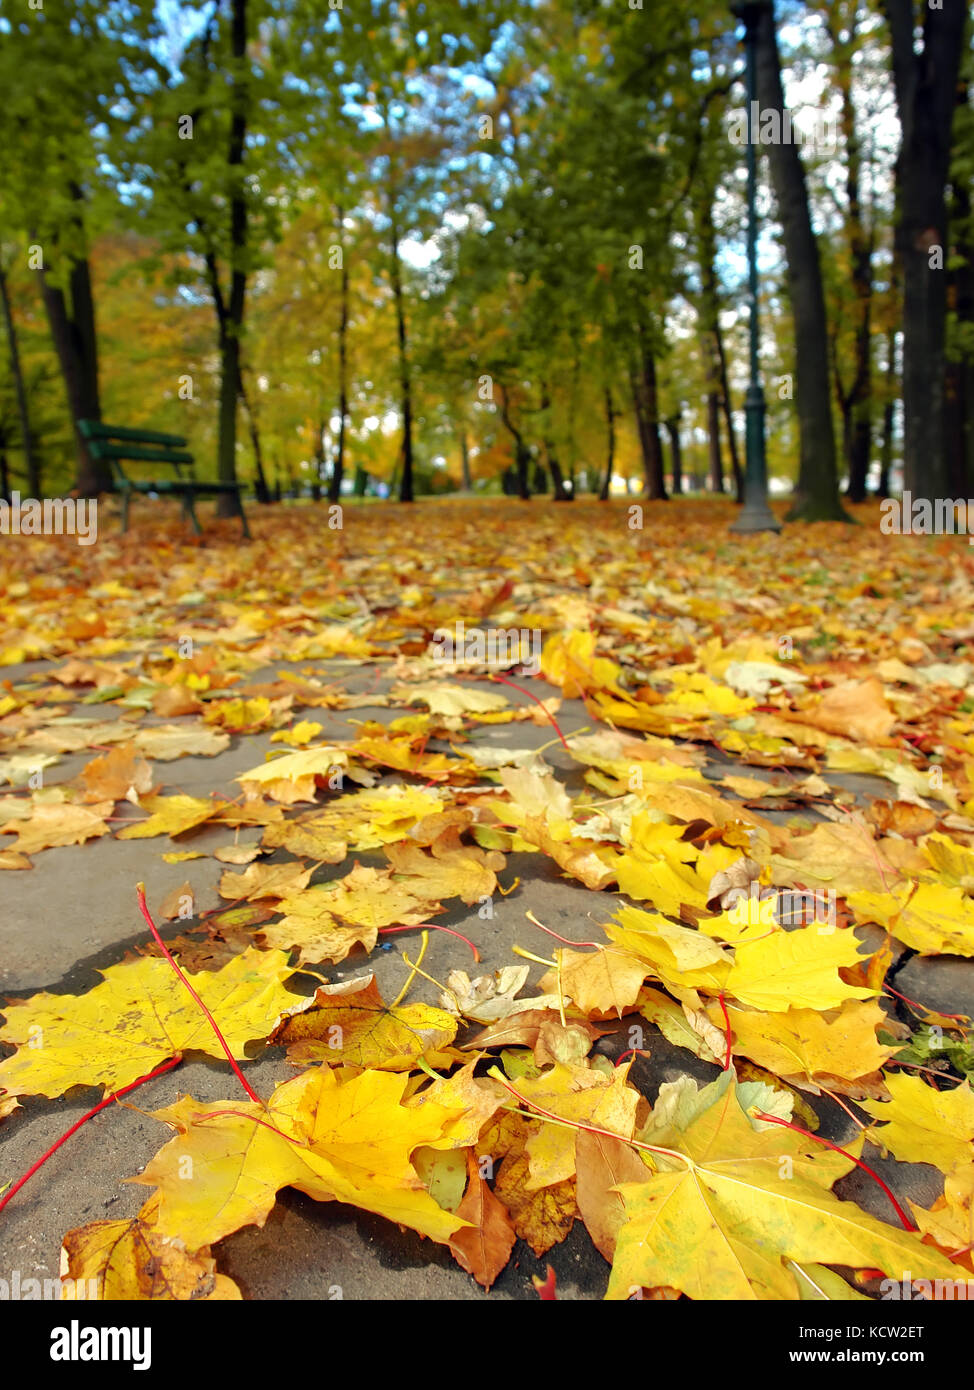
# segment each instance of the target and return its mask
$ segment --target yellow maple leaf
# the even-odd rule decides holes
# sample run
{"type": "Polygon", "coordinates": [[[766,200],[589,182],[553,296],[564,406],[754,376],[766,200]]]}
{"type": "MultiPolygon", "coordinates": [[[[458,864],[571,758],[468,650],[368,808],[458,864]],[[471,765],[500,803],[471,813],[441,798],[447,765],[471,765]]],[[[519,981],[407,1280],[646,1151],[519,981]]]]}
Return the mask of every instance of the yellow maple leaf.
{"type": "Polygon", "coordinates": [[[136,1217],[129,1220],[95,1222],[68,1232],[62,1240],[62,1279],[73,1281],[62,1290],[66,1298],[95,1297],[100,1300],[147,1301],[239,1301],[243,1296],[233,1280],[219,1273],[207,1246],[193,1253],[157,1232],[158,1197],[151,1197],[136,1217]]]}
{"type": "Polygon", "coordinates": [[[974,849],[960,843],[943,834],[929,834],[923,841],[921,847],[923,854],[938,874],[948,880],[949,885],[962,888],[968,893],[974,892],[974,849]]]}
{"type": "MultiPolygon", "coordinates": [[[[0,1039],[19,1049],[0,1063],[0,1090],[12,1095],[60,1096],[74,1085],[103,1085],[115,1091],[140,1077],[176,1053],[196,1050],[224,1060],[225,1054],[208,1021],[166,959],[144,958],[106,968],[103,982],[81,996],[43,993],[4,1006],[8,1021],[0,1031],[0,1039]]],[[[267,1037],[295,998],[282,985],[294,973],[284,952],[262,952],[250,947],[217,971],[187,976],[217,1022],[235,1058],[243,1060],[248,1042],[267,1037]]]]}
{"type": "MultiPolygon", "coordinates": [[[[523,1077],[517,1087],[528,1102],[574,1124],[581,1122],[607,1130],[623,1139],[632,1137],[640,1094],[627,1083],[629,1065],[620,1066],[609,1076],[584,1064],[568,1065],[557,1063],[536,1077],[523,1077]]],[[[529,1191],[551,1186],[574,1176],[576,1171],[576,1141],[580,1131],[576,1128],[542,1123],[538,1131],[527,1140],[526,1150],[529,1160],[529,1172],[525,1185],[529,1191]]]]}
{"type": "Polygon", "coordinates": [[[150,813],[147,819],[125,827],[118,832],[116,838],[125,840],[145,838],[161,835],[177,836],[204,823],[223,810],[225,804],[210,798],[196,798],[181,794],[176,795],[147,797],[141,803],[142,808],[150,813]]]}
{"type": "Polygon", "coordinates": [[[281,721],[290,703],[290,696],[285,700],[272,701],[262,696],[248,699],[238,697],[225,700],[210,701],[203,710],[204,723],[216,725],[231,733],[249,733],[268,728],[281,721]]]}
{"type": "Polygon", "coordinates": [[[607,691],[619,697],[625,697],[620,685],[621,669],[616,663],[606,658],[595,656],[596,634],[590,630],[575,630],[554,635],[545,643],[540,660],[540,669],[545,678],[562,689],[564,695],[569,698],[578,698],[595,691],[607,691]]]}
{"type": "Polygon", "coordinates": [[[406,1107],[419,1107],[431,1101],[456,1113],[456,1118],[444,1124],[443,1136],[430,1146],[434,1149],[460,1149],[474,1146],[485,1126],[502,1106],[509,1102],[509,1093],[500,1085],[488,1077],[476,1077],[474,1073],[477,1062],[476,1057],[450,1076],[435,1080],[423,1090],[405,1100],[406,1107]]]}
{"type": "Polygon", "coordinates": [[[221,897],[235,901],[242,899],[253,901],[265,899],[283,899],[306,888],[313,871],[299,862],[290,861],[277,864],[250,863],[243,873],[237,874],[227,871],[221,877],[218,888],[221,897]]]}
{"type": "Polygon", "coordinates": [[[530,1159],[525,1151],[506,1156],[498,1170],[494,1191],[509,1211],[517,1236],[526,1241],[539,1258],[567,1237],[579,1213],[576,1197],[576,1183],[569,1179],[531,1190],[526,1185],[530,1159]]]}
{"type": "MultiPolygon", "coordinates": [[[[974,1247],[974,1162],[964,1162],[947,1174],[942,1195],[929,1210],[919,1207],[911,1201],[910,1205],[920,1230],[949,1255],[964,1258],[967,1269],[973,1268],[971,1251],[974,1247]]],[[[968,1287],[968,1299],[974,1297],[974,1292],[968,1287]]]]}
{"type": "Polygon", "coordinates": [[[846,898],[858,922],[877,922],[898,939],[922,955],[946,953],[961,956],[974,956],[974,904],[961,888],[929,883],[906,886],[892,893],[849,893],[846,898]]]}
{"type": "Polygon", "coordinates": [[[771,1012],[784,1012],[793,1007],[826,1010],[838,1007],[845,999],[869,999],[877,993],[876,989],[846,984],[838,974],[839,969],[860,964],[859,943],[852,931],[825,931],[815,924],[789,931],[777,931],[763,939],[740,944],[736,951],[734,963],[726,979],[726,991],[742,1003],[771,1012]]]}
{"type": "Polygon", "coordinates": [[[335,985],[320,986],[309,1007],[282,1021],[270,1040],[288,1045],[288,1059],[298,1066],[317,1061],[335,1064],[346,1063],[388,1071],[410,1071],[420,1056],[434,1064],[452,1059],[441,1051],[451,1043],[458,1029],[458,1019],[440,1009],[422,1004],[386,1006],[372,973],[335,985]]]}
{"type": "Polygon", "coordinates": [[[923,1245],[915,1233],[870,1217],[854,1204],[836,1199],[828,1189],[852,1165],[798,1132],[749,1119],[737,1082],[729,1071],[694,1098],[663,1133],[649,1140],[671,1151],[651,1155],[658,1171],[643,1182],[620,1185],[627,1218],[619,1231],[607,1298],[627,1299],[634,1287],[669,1285],[696,1299],[795,1300],[802,1296],[789,1262],[833,1264],[877,1268],[899,1280],[907,1269],[922,1276],[949,1277],[955,1268],[933,1248],[923,1245]]]}
{"type": "Polygon", "coordinates": [[[375,945],[379,929],[390,925],[417,926],[442,909],[440,903],[420,901],[412,895],[407,885],[394,881],[390,871],[382,871],[357,865],[344,878],[287,895],[278,906],[285,915],[283,920],[262,929],[261,940],[267,945],[285,948],[298,947],[302,962],[343,961],[357,943],[369,953],[375,945]]]}
{"type": "Polygon", "coordinates": [[[415,898],[436,901],[442,898],[458,897],[468,906],[491,896],[497,889],[496,870],[504,867],[506,861],[501,853],[460,844],[455,834],[449,831],[432,842],[431,853],[426,853],[420,846],[401,841],[388,843],[385,852],[395,874],[415,898]]]}
{"type": "Polygon", "coordinates": [[[16,829],[17,838],[9,848],[12,853],[26,855],[51,847],[77,844],[108,834],[110,829],[103,818],[112,815],[113,801],[84,806],[65,803],[35,804],[29,819],[18,819],[2,830],[16,829]]]}
{"type": "Polygon", "coordinates": [[[415,1109],[402,1104],[408,1077],[370,1070],[354,1075],[321,1066],[278,1086],[265,1108],[249,1103],[220,1102],[204,1104],[186,1096],[154,1116],[179,1131],[132,1181],[157,1188],[159,1195],[158,1229],[162,1235],[182,1241],[188,1249],[200,1249],[249,1224],[263,1225],[281,1188],[292,1185],[318,1201],[339,1200],[375,1213],[445,1244],[465,1222],[434,1203],[409,1159],[414,1149],[434,1144],[459,1113],[432,1102],[415,1109]],[[186,1162],[191,1163],[195,1181],[185,1181],[186,1162]]]}
{"type": "MultiPolygon", "coordinates": [[[[877,1041],[876,1028],[887,1021],[884,1012],[875,1001],[846,1000],[838,1010],[825,1013],[810,1009],[793,1008],[783,1013],[767,1013],[728,1006],[728,1013],[734,1037],[733,1050],[797,1085],[813,1083],[819,1075],[830,1089],[838,1089],[829,1078],[843,1078],[850,1081],[877,1072],[895,1050],[877,1041]]],[[[722,1011],[713,1003],[707,1011],[711,1021],[717,1028],[723,1026],[722,1011]]]]}
{"type": "Polygon", "coordinates": [[[419,702],[426,704],[432,713],[459,716],[474,713],[486,713],[503,710],[508,703],[506,696],[495,691],[448,681],[415,684],[395,687],[389,692],[391,700],[408,704],[419,702]]]}
{"type": "Polygon", "coordinates": [[[944,1173],[974,1159],[974,1095],[967,1081],[952,1090],[937,1092],[922,1079],[901,1073],[888,1076],[885,1082],[892,1098],[889,1102],[861,1102],[862,1108],[877,1120],[885,1122],[883,1129],[867,1131],[872,1142],[889,1149],[899,1161],[935,1164],[944,1173]]]}
{"type": "Polygon", "coordinates": [[[559,990],[573,1001],[583,1013],[602,1015],[613,1013],[619,1018],[636,1000],[648,971],[647,963],[625,950],[610,948],[586,952],[559,949],[553,952],[561,970],[549,970],[539,982],[542,992],[557,994],[559,990]]]}
{"type": "Polygon", "coordinates": [[[695,853],[693,862],[683,862],[687,852],[683,844],[676,842],[672,845],[659,841],[643,858],[637,842],[615,862],[620,891],[635,899],[649,901],[661,912],[668,916],[692,919],[707,910],[710,883],[717,872],[727,870],[740,856],[739,850],[720,844],[709,845],[703,852],[695,853]]]}
{"type": "Polygon", "coordinates": [[[120,800],[127,797],[132,800],[149,792],[152,785],[152,776],[149,764],[139,756],[134,743],[119,744],[104,755],[91,760],[82,770],[81,779],[85,785],[87,801],[120,800]]]}
{"type": "Polygon", "coordinates": [[[628,907],[620,909],[614,920],[605,926],[606,933],[619,949],[638,957],[679,998],[698,1007],[697,988],[718,994],[724,990],[733,959],[726,949],[698,931],[676,925],[659,915],[628,907]]]}
{"type": "Polygon", "coordinates": [[[371,781],[370,775],[350,766],[349,754],[345,749],[329,744],[311,746],[272,760],[239,775],[236,779],[244,788],[245,794],[249,797],[265,794],[273,800],[288,804],[298,801],[313,801],[318,782],[341,775],[367,782],[371,781]]]}
{"type": "Polygon", "coordinates": [[[271,743],[280,742],[296,748],[303,748],[321,733],[323,726],[315,721],[301,720],[288,729],[277,731],[271,735],[271,743]]]}
{"type": "Polygon", "coordinates": [[[149,758],[159,761],[169,761],[186,755],[203,756],[214,756],[230,746],[230,736],[223,732],[199,726],[157,725],[137,731],[133,740],[137,748],[149,758]]]}
{"type": "Polygon", "coordinates": [[[879,891],[897,883],[899,876],[894,866],[885,859],[869,828],[864,824],[849,822],[836,823],[826,822],[815,826],[812,831],[792,838],[786,852],[774,855],[771,860],[775,883],[782,886],[814,888],[833,888],[844,895],[857,891],[879,891]]]}

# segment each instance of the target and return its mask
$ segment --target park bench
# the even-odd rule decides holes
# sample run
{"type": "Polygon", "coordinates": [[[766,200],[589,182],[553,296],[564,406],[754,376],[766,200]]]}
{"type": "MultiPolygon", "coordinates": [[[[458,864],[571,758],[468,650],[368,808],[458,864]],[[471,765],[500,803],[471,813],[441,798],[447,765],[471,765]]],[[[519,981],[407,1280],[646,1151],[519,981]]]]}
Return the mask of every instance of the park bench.
{"type": "Polygon", "coordinates": [[[117,490],[121,494],[123,531],[128,531],[130,499],[133,492],[180,496],[183,514],[190,520],[196,535],[203,534],[193,503],[196,496],[235,493],[244,535],[249,539],[250,533],[240,494],[243,485],[235,482],[197,480],[193,472],[193,456],[184,449],[188,441],[183,437],[153,431],[119,427],[98,421],[80,420],[77,425],[93,457],[110,463],[117,490]],[[177,474],[174,478],[146,480],[129,478],[122,467],[122,460],[141,463],[147,462],[171,465],[177,474]]]}

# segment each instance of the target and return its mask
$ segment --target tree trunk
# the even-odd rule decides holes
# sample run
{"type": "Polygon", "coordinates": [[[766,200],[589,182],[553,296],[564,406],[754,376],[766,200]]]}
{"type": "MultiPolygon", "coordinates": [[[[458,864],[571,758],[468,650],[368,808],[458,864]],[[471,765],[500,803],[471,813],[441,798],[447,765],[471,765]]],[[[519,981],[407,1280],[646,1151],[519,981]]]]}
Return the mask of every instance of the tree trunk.
{"type": "Polygon", "coordinates": [[[390,193],[391,272],[397,320],[402,418],[403,426],[401,453],[402,468],[400,482],[399,501],[410,502],[414,501],[413,482],[413,451],[411,382],[408,355],[408,341],[400,260],[398,247],[399,234],[395,205],[395,193],[390,193]]]}
{"type": "Polygon", "coordinates": [[[658,391],[655,360],[646,343],[645,330],[640,326],[638,332],[641,348],[641,375],[636,377],[634,383],[634,400],[643,455],[645,482],[645,494],[648,500],[667,500],[664,475],[664,463],[659,428],[658,391]]]}
{"type": "Polygon", "coordinates": [[[326,458],[324,444],[326,421],[323,417],[319,416],[316,432],[316,443],[314,453],[314,459],[315,467],[313,480],[311,484],[311,495],[313,503],[321,500],[322,484],[325,476],[326,458]]]}
{"type": "Polygon", "coordinates": [[[94,497],[113,490],[113,478],[109,462],[92,458],[86,441],[77,429],[78,419],[101,420],[93,301],[91,293],[88,260],[84,258],[71,263],[69,275],[69,300],[60,288],[51,286],[43,269],[39,272],[43,300],[65,386],[76,437],[77,470],[74,487],[80,497],[94,497]]]}
{"type": "MultiPolygon", "coordinates": [[[[789,520],[850,520],[839,502],[835,442],[832,416],[825,303],[818,248],[812,225],[804,170],[796,143],[772,143],[766,146],[785,248],[790,302],[795,325],[796,355],[796,400],[800,431],[800,465],[795,501],[789,513],[789,520]]],[[[758,103],[762,111],[776,110],[782,122],[785,111],[773,0],[762,0],[757,26],[756,65],[758,103]]]]}
{"type": "Polygon", "coordinates": [[[854,6],[843,38],[840,24],[845,15],[829,14],[827,24],[835,58],[836,77],[840,95],[840,118],[845,148],[847,211],[846,225],[854,302],[854,361],[852,381],[847,390],[842,385],[837,342],[834,346],[836,388],[843,419],[843,453],[848,476],[847,495],[852,503],[865,501],[872,435],[872,340],[871,327],[873,284],[873,234],[865,227],[860,194],[862,152],[852,91],[854,54],[857,38],[857,14],[854,6]]]}
{"type": "Polygon", "coordinates": [[[744,503],[744,481],[733,418],[726,355],[722,331],[718,320],[714,338],[719,363],[720,403],[726,426],[736,496],[735,500],[739,505],[744,503]]]}
{"type": "MultiPolygon", "coordinates": [[[[945,387],[947,418],[948,476],[950,497],[967,499],[974,485],[974,225],[970,188],[964,181],[963,170],[959,170],[954,182],[951,212],[951,267],[948,272],[948,308],[954,319],[953,345],[947,363],[945,387]]],[[[958,83],[958,106],[966,106],[969,98],[966,82],[958,83]]]]}
{"type": "Polygon", "coordinates": [[[529,469],[531,454],[522,434],[514,424],[510,416],[507,392],[503,385],[499,385],[499,390],[502,422],[515,440],[515,463],[518,494],[522,500],[530,500],[530,490],[529,469]]]}
{"type": "Polygon", "coordinates": [[[12,499],[11,497],[10,480],[7,451],[7,439],[6,432],[2,424],[0,424],[0,500],[10,503],[12,499]]]}
{"type": "Polygon", "coordinates": [[[881,472],[876,495],[881,499],[889,496],[890,473],[893,460],[894,407],[897,396],[896,347],[896,326],[890,326],[887,335],[887,359],[880,457],[881,472]]]}
{"type": "MultiPolygon", "coordinates": [[[[232,109],[227,165],[230,189],[230,240],[231,270],[230,293],[224,314],[217,313],[220,327],[221,382],[219,411],[218,478],[224,482],[236,482],[236,441],[237,403],[241,378],[240,356],[246,292],[246,274],[242,265],[247,243],[247,209],[242,184],[241,167],[243,163],[246,131],[247,89],[245,74],[247,32],[246,0],[232,0],[231,48],[234,65],[231,99],[232,109]]],[[[241,504],[234,492],[218,495],[216,509],[219,516],[239,515],[241,504]]]]}
{"type": "Polygon", "coordinates": [[[41,497],[41,481],[38,461],[33,447],[26,393],[16,329],[11,308],[6,272],[0,263],[0,295],[5,323],[21,433],[21,443],[24,456],[28,493],[33,498],[41,497]]]}
{"type": "Polygon", "coordinates": [[[461,454],[462,490],[467,493],[472,492],[472,483],[467,435],[465,427],[461,425],[459,429],[459,439],[461,454]]]}
{"type": "Polygon", "coordinates": [[[892,40],[894,82],[902,136],[897,162],[899,201],[896,244],[903,275],[904,309],[903,395],[905,423],[904,454],[904,487],[917,497],[931,499],[947,497],[948,479],[944,379],[945,374],[947,206],[946,195],[957,81],[964,46],[967,5],[958,0],[941,8],[922,7],[923,53],[915,52],[915,8],[912,0],[882,0],[892,40]]]}
{"type": "Polygon", "coordinates": [[[573,500],[575,490],[566,488],[563,474],[549,435],[550,399],[547,386],[543,384],[541,402],[543,435],[542,440],[547,466],[551,476],[555,502],[565,502],[573,500]]]}
{"type": "Polygon", "coordinates": [[[712,492],[717,493],[725,493],[725,488],[720,437],[720,405],[718,392],[712,390],[707,393],[707,416],[709,471],[712,492]]]}
{"type": "Polygon", "coordinates": [[[239,383],[239,395],[247,417],[252,446],[254,451],[255,467],[255,492],[258,503],[267,504],[270,499],[270,494],[263,466],[262,453],[258,424],[255,414],[251,407],[249,396],[246,390],[241,372],[239,383]]]}
{"type": "Polygon", "coordinates": [[[675,496],[683,493],[683,484],[682,457],[680,435],[680,416],[674,416],[666,421],[666,427],[670,436],[672,456],[672,491],[675,496]]]}
{"type": "Polygon", "coordinates": [[[340,204],[337,208],[339,243],[342,253],[341,290],[341,307],[339,327],[339,430],[337,453],[329,486],[328,499],[333,504],[339,501],[344,473],[345,440],[348,408],[347,365],[347,333],[349,313],[349,278],[344,259],[343,233],[344,217],[343,208],[340,204]]]}
{"type": "MultiPolygon", "coordinates": [[[[726,373],[719,319],[720,309],[718,280],[716,270],[716,232],[713,219],[713,205],[716,189],[711,186],[705,189],[697,206],[697,216],[702,294],[703,347],[707,373],[708,439],[711,486],[714,492],[723,493],[725,489],[720,443],[718,386],[727,394],[726,373]]],[[[734,448],[732,431],[731,443],[734,448]]]]}
{"type": "Polygon", "coordinates": [[[615,447],[615,412],[611,386],[606,386],[605,391],[606,419],[607,427],[607,455],[606,470],[599,495],[600,501],[606,501],[609,497],[614,465],[615,447]]]}

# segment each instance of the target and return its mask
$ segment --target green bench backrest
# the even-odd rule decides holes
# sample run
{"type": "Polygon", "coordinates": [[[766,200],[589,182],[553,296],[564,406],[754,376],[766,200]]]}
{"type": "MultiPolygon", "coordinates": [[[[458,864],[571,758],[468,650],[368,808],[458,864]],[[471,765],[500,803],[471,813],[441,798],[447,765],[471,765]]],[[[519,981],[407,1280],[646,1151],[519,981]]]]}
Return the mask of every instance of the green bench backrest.
{"type": "Polygon", "coordinates": [[[178,479],[183,477],[183,468],[188,468],[188,477],[192,477],[193,456],[184,449],[187,441],[184,437],[148,430],[142,430],[116,426],[97,421],[81,420],[78,424],[79,431],[88,442],[93,457],[108,460],[117,483],[126,483],[130,481],[121,466],[121,460],[168,464],[175,467],[178,479]]]}

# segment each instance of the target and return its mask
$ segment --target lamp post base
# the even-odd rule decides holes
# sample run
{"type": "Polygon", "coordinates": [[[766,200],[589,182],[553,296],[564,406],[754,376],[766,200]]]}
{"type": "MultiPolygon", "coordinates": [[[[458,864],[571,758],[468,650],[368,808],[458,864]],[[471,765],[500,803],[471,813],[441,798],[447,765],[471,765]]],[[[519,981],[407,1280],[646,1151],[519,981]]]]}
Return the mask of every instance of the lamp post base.
{"type": "Polygon", "coordinates": [[[749,533],[767,531],[780,532],[781,525],[770,510],[767,499],[767,481],[765,451],[765,424],[766,404],[763,389],[758,381],[752,380],[746,394],[746,469],[744,487],[744,503],[739,516],[729,529],[734,533],[749,533]]]}

